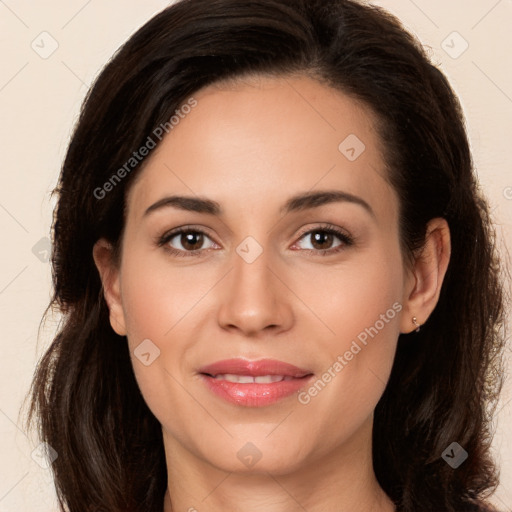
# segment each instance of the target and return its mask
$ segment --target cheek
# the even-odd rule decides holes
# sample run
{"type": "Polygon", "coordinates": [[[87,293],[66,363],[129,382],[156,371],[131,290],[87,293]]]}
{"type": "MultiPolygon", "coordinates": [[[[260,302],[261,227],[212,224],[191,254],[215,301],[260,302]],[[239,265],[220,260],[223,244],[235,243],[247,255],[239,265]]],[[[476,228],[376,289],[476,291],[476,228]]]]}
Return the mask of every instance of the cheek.
{"type": "Polygon", "coordinates": [[[122,275],[122,300],[128,334],[133,344],[146,338],[164,341],[172,338],[176,327],[181,321],[190,321],[190,317],[194,315],[196,309],[200,309],[200,300],[212,287],[216,280],[212,273],[201,271],[200,278],[193,266],[185,267],[174,266],[160,253],[156,251],[151,253],[141,251],[141,253],[134,252],[123,262],[122,275]]]}
{"type": "Polygon", "coordinates": [[[140,388],[149,406],[156,400],[156,395],[170,378],[166,372],[173,373],[173,369],[168,366],[166,359],[175,360],[180,351],[179,338],[171,344],[165,342],[172,338],[174,326],[186,315],[187,304],[192,293],[188,287],[184,286],[183,279],[168,266],[164,267],[161,261],[147,253],[139,252],[135,249],[126,253],[121,270],[121,289],[123,309],[127,332],[127,337],[134,370],[140,388]]]}
{"type": "MultiPolygon", "coordinates": [[[[383,393],[391,371],[398,337],[400,333],[400,323],[403,277],[400,253],[392,247],[376,251],[368,252],[366,256],[352,260],[350,266],[328,273],[317,273],[314,288],[322,291],[310,295],[311,305],[315,300],[315,311],[329,329],[331,334],[318,337],[318,353],[323,355],[324,372],[314,386],[306,390],[301,403],[309,403],[317,410],[322,410],[324,416],[330,418],[333,428],[345,422],[347,428],[358,424],[371,413],[383,393]]],[[[308,293],[305,286],[302,293],[308,293]]]]}
{"type": "Polygon", "coordinates": [[[121,269],[121,283],[123,308],[127,330],[127,337],[135,376],[142,394],[148,406],[162,424],[176,424],[188,416],[201,416],[201,410],[194,410],[194,402],[189,400],[181,385],[187,370],[190,366],[189,355],[194,347],[195,337],[191,335],[197,319],[204,317],[202,298],[206,296],[218,280],[218,276],[205,269],[200,274],[195,266],[175,267],[160,254],[135,250],[127,254],[121,269]],[[171,414],[178,409],[185,412],[183,416],[171,414]],[[142,352],[150,355],[138,359],[142,352]],[[139,347],[145,347],[143,352],[139,347]]]}
{"type": "Polygon", "coordinates": [[[387,332],[392,331],[398,333],[399,307],[393,305],[403,299],[403,273],[400,253],[397,244],[387,243],[383,241],[364,251],[356,252],[341,265],[323,267],[303,266],[294,279],[294,292],[306,303],[322,322],[318,323],[325,335],[319,336],[319,340],[324,340],[325,347],[331,347],[330,353],[341,350],[362,332],[378,323],[379,331],[387,332]],[[381,321],[381,314],[386,317],[381,321]]]}
{"type": "Polygon", "coordinates": [[[341,344],[337,352],[344,349],[343,353],[347,352],[347,358],[351,358],[350,353],[356,353],[350,363],[354,370],[360,373],[361,379],[374,373],[375,379],[386,382],[391,368],[399,332],[403,281],[403,274],[398,251],[393,258],[393,247],[388,247],[377,255],[360,262],[357,269],[346,277],[346,287],[347,293],[338,295],[337,305],[333,306],[346,313],[340,316],[335,330],[340,333],[341,344]]]}

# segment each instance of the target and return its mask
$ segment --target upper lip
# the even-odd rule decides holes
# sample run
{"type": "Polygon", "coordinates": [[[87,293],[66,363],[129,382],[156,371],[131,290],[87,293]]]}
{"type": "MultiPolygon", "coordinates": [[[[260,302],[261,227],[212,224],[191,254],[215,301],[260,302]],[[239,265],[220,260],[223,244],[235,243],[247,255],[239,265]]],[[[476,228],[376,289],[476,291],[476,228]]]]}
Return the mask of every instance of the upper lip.
{"type": "Polygon", "coordinates": [[[240,358],[231,359],[218,361],[199,369],[199,373],[210,375],[212,376],[228,374],[251,376],[255,377],[267,375],[277,375],[288,376],[296,378],[300,378],[312,374],[309,370],[303,369],[288,363],[273,359],[269,359],[249,360],[240,358]]]}

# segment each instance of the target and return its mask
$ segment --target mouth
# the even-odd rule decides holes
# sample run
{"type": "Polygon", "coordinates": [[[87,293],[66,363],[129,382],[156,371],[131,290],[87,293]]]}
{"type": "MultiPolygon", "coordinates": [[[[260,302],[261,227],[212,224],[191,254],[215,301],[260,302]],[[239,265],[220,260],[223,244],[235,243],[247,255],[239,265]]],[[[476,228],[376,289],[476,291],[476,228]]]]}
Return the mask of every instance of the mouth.
{"type": "Polygon", "coordinates": [[[278,360],[266,359],[251,361],[239,358],[237,359],[223,360],[201,368],[198,373],[209,390],[219,397],[233,404],[249,407],[260,407],[270,405],[295,393],[308,384],[314,374],[310,371],[278,360]]]}

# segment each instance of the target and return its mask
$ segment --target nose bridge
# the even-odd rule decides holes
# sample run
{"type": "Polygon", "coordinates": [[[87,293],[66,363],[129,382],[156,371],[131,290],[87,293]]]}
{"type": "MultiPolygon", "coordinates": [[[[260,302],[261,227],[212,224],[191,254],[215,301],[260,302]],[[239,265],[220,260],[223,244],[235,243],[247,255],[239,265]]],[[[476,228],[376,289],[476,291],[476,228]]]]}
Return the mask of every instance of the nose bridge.
{"type": "Polygon", "coordinates": [[[271,268],[272,256],[268,243],[260,244],[254,237],[250,236],[242,241],[237,247],[233,259],[232,293],[237,295],[238,302],[245,300],[247,304],[253,303],[254,308],[259,301],[263,301],[257,306],[261,308],[270,302],[274,302],[275,284],[273,281],[271,268]]]}
{"type": "Polygon", "coordinates": [[[283,292],[283,285],[274,274],[276,271],[272,262],[275,260],[270,249],[261,244],[253,237],[248,236],[236,247],[232,261],[233,269],[225,286],[222,303],[219,312],[219,322],[225,326],[235,326],[245,332],[255,332],[269,326],[286,327],[291,317],[291,311],[286,301],[286,296],[283,292]]]}
{"type": "Polygon", "coordinates": [[[234,284],[242,290],[249,292],[252,288],[252,293],[258,293],[259,288],[269,290],[269,279],[271,272],[270,268],[272,257],[271,251],[267,242],[264,246],[257,241],[254,237],[250,236],[245,239],[237,246],[233,260],[234,269],[233,276],[234,284]]]}

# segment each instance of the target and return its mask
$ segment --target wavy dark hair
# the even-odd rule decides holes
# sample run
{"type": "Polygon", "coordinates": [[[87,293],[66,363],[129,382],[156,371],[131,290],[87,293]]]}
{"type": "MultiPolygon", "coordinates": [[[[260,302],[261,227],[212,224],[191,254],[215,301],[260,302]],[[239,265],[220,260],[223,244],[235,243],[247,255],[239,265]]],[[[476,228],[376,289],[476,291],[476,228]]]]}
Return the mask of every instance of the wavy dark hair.
{"type": "Polygon", "coordinates": [[[53,298],[44,315],[54,308],[62,313],[62,323],[37,368],[30,392],[29,427],[37,417],[38,434],[59,453],[52,466],[60,507],[69,512],[92,510],[115,512],[162,511],[167,480],[161,425],[146,406],[135,379],[126,341],[112,330],[100,278],[92,257],[93,243],[105,236],[119,252],[125,220],[127,191],[148,160],[143,161],[101,198],[96,193],[162,123],[166,123],[187,98],[208,84],[254,75],[280,76],[307,75],[360,101],[374,113],[388,179],[398,194],[400,205],[400,239],[404,261],[412,261],[424,244],[428,220],[445,217],[451,232],[451,257],[437,306],[419,333],[400,335],[392,373],[374,415],[373,460],[377,480],[401,512],[455,512],[481,510],[498,483],[498,471],[490,455],[493,414],[502,383],[506,296],[488,204],[480,189],[471,157],[462,107],[443,73],[433,64],[419,41],[384,9],[350,0],[179,0],[145,23],[115,54],[87,93],[54,193],[59,195],[52,226],[53,245],[52,256],[53,298]],[[442,459],[442,452],[455,440],[468,452],[468,459],[455,471],[442,459]]]}

